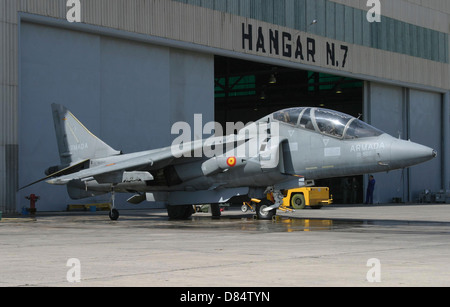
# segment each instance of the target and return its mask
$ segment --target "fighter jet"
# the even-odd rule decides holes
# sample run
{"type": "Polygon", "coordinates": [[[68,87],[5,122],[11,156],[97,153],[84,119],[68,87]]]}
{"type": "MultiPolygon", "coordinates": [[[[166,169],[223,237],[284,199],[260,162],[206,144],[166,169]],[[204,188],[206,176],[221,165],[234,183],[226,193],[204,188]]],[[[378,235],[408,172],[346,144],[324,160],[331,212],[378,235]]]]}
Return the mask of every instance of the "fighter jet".
{"type": "Polygon", "coordinates": [[[46,177],[31,184],[45,180],[50,184],[67,186],[69,196],[74,200],[111,193],[112,209],[109,215],[112,220],[118,219],[120,213],[114,207],[114,193],[134,193],[127,201],[136,205],[146,200],[166,203],[169,219],[184,219],[191,216],[194,204],[211,204],[213,216],[219,216],[218,204],[235,200],[262,199],[257,205],[256,214],[261,219],[271,219],[282,202],[283,190],[300,187],[308,180],[374,173],[406,168],[433,159],[438,154],[433,149],[416,143],[395,138],[372,126],[352,116],[332,110],[313,107],[296,107],[275,112],[247,125],[236,134],[225,136],[212,136],[202,140],[180,143],[174,142],[171,146],[147,151],[125,154],[112,148],[93,134],[63,105],[52,104],[52,109],[61,164],[46,169],[46,177]],[[267,200],[266,193],[273,193],[273,201],[267,200]]]}

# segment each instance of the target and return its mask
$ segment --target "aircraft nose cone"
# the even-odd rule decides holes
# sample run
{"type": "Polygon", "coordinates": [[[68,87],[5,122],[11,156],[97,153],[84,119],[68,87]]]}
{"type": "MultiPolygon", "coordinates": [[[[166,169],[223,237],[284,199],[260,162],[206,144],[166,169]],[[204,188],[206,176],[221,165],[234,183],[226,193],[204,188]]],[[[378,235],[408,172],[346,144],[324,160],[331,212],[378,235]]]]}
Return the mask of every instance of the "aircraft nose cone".
{"type": "Polygon", "coordinates": [[[400,167],[407,167],[415,165],[432,159],[437,156],[437,152],[431,148],[415,143],[408,141],[401,140],[397,140],[392,143],[391,152],[391,164],[400,167]]]}
{"type": "Polygon", "coordinates": [[[433,158],[437,157],[437,151],[436,150],[432,150],[432,156],[433,158]]]}

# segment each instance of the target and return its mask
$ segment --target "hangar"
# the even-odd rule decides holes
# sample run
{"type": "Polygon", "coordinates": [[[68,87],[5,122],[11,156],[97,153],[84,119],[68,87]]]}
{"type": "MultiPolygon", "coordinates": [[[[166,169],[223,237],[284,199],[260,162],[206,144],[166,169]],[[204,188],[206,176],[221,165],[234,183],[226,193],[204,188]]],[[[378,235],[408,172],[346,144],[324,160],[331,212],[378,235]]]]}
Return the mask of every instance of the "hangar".
{"type": "MultiPolygon", "coordinates": [[[[16,212],[28,205],[25,196],[33,193],[40,196],[39,210],[64,210],[69,200],[65,189],[41,183],[19,192],[18,188],[42,177],[45,169],[59,162],[50,107],[50,103],[61,103],[70,108],[90,130],[115,148],[129,152],[170,145],[175,136],[171,134],[171,125],[178,121],[194,122],[194,114],[202,114],[203,121],[233,122],[254,120],[276,110],[292,106],[322,106],[354,115],[394,136],[424,144],[438,150],[438,159],[403,171],[377,174],[376,202],[390,202],[394,197],[410,203],[417,201],[420,191],[450,189],[450,86],[449,41],[450,3],[446,0],[408,0],[386,1],[334,0],[105,0],[96,1],[70,0],[0,0],[1,126],[0,151],[0,212],[16,212]]],[[[342,178],[326,182],[339,193],[342,178]]],[[[361,175],[359,196],[360,201],[367,178],[361,175]]]]}

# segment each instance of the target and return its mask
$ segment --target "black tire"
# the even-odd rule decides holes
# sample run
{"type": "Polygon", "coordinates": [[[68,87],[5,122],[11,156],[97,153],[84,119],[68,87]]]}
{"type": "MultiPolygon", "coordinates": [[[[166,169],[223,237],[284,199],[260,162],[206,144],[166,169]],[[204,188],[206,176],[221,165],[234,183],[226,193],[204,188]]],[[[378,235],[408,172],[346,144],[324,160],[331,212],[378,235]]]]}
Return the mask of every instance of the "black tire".
{"type": "Polygon", "coordinates": [[[256,210],[257,218],[261,220],[271,220],[274,215],[275,215],[276,211],[276,209],[275,209],[268,211],[264,211],[262,210],[273,205],[273,203],[267,199],[265,199],[256,205],[256,210]]]}
{"type": "Polygon", "coordinates": [[[291,195],[290,205],[295,209],[304,209],[306,205],[304,195],[300,193],[296,193],[296,194],[291,195]]]}
{"type": "Polygon", "coordinates": [[[210,204],[210,206],[213,220],[214,219],[219,219],[221,215],[220,207],[219,204],[210,204]]]}
{"type": "Polygon", "coordinates": [[[169,218],[169,219],[174,220],[179,220],[188,219],[194,212],[193,206],[191,205],[177,205],[179,206],[173,205],[167,205],[167,210],[169,218]]]}
{"type": "Polygon", "coordinates": [[[113,209],[109,212],[109,216],[111,220],[118,220],[118,219],[120,215],[119,216],[119,211],[117,209],[113,209]]]}

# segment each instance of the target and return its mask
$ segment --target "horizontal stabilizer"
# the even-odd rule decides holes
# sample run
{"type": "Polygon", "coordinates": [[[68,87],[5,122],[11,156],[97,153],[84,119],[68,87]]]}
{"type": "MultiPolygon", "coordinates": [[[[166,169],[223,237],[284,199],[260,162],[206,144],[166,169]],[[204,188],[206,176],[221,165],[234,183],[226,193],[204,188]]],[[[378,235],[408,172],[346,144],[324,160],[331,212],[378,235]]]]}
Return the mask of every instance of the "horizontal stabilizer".
{"type": "Polygon", "coordinates": [[[29,184],[25,186],[20,188],[19,191],[35,184],[49,179],[55,177],[67,175],[72,173],[77,172],[84,168],[89,161],[89,159],[86,159],[75,164],[58,171],[51,174],[47,176],[29,184]]]}

